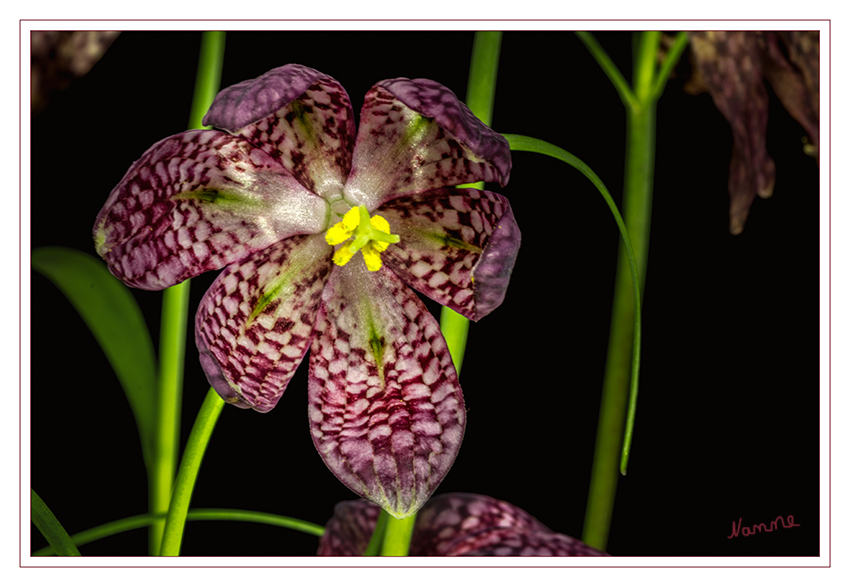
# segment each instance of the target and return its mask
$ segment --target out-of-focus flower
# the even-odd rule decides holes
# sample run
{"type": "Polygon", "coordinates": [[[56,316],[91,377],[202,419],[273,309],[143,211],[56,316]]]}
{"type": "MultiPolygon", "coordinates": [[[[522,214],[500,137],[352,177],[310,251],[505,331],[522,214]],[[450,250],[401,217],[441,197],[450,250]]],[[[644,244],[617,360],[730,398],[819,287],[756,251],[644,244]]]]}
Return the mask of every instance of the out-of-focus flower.
{"type": "Polygon", "coordinates": [[[49,101],[51,95],[68,87],[74,79],[84,76],[96,64],[120,33],[116,31],[32,31],[31,36],[31,93],[32,113],[36,114],[44,109],[49,101]]]}
{"type": "Polygon", "coordinates": [[[763,80],[768,82],[789,113],[798,121],[807,134],[806,152],[817,157],[819,141],[819,32],[813,31],[747,32],[743,31],[689,32],[695,75],[685,88],[691,93],[709,92],[715,104],[732,127],[733,147],[728,186],[730,197],[730,231],[736,235],[742,231],[756,194],[765,198],[772,195],[776,176],[776,166],[767,152],[766,135],[768,120],[768,94],[763,80]]]}
{"type": "MultiPolygon", "coordinates": [[[[554,532],[523,510],[511,504],[487,496],[463,493],[449,493],[433,497],[422,509],[416,520],[410,544],[409,556],[609,556],[574,538],[554,532]]],[[[318,555],[327,556],[358,556],[364,553],[374,530],[380,509],[365,500],[339,502],[320,541],[318,555]]]]}
{"type": "Polygon", "coordinates": [[[406,284],[475,321],[502,303],[520,243],[520,234],[507,199],[489,191],[449,187],[479,181],[507,182],[511,164],[508,141],[481,123],[450,90],[431,80],[398,78],[379,82],[367,93],[356,135],[349,96],[335,79],[305,66],[288,65],[226,89],[217,96],[203,122],[220,130],[187,131],[156,143],[133,165],[109,197],[94,225],[95,246],[114,274],[129,285],[150,290],[163,289],[204,272],[224,268],[199,305],[195,327],[201,363],[212,386],[227,402],[264,413],[274,408],[309,348],[309,421],[314,443],[329,469],[355,493],[368,498],[399,518],[415,513],[442,480],[457,455],[465,428],[465,409],[460,385],[437,321],[406,284]]]}

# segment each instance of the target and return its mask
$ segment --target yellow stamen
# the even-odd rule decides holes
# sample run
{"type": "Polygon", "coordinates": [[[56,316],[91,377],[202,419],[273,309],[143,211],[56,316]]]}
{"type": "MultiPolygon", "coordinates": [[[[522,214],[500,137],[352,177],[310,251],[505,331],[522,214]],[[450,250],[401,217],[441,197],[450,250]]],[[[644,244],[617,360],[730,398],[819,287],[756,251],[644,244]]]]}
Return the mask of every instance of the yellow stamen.
{"type": "Polygon", "coordinates": [[[378,243],[371,241],[361,249],[366,266],[369,271],[378,271],[382,265],[382,261],[380,255],[381,250],[377,246],[378,244],[382,244],[386,245],[386,243],[378,243]]]}
{"type": "Polygon", "coordinates": [[[327,242],[331,245],[343,244],[335,252],[333,258],[334,263],[340,266],[344,265],[360,250],[363,254],[364,261],[369,271],[378,271],[382,265],[380,253],[386,250],[391,243],[396,243],[400,241],[399,236],[391,234],[389,224],[385,218],[377,215],[370,218],[368,212],[364,206],[358,206],[350,209],[344,216],[342,220],[328,229],[325,236],[327,242]]]}
{"type": "Polygon", "coordinates": [[[327,230],[325,237],[328,244],[333,245],[339,244],[350,238],[359,225],[360,217],[358,208],[353,207],[346,213],[341,221],[337,223],[327,230]]]}

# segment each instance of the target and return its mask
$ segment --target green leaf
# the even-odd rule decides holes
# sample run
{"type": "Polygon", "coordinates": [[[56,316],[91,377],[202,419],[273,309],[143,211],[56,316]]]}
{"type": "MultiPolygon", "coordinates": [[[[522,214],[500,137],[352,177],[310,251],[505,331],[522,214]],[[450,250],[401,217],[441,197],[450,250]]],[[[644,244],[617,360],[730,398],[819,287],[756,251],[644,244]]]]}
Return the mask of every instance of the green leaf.
{"type": "Polygon", "coordinates": [[[49,279],[62,291],[79,313],[105,353],[123,388],[135,417],[141,440],[143,456],[148,469],[153,460],[153,437],[155,433],[156,363],[153,344],[140,309],[129,289],[109,273],[105,265],[93,256],[79,251],[60,247],[45,247],[34,251],[32,257],[33,268],[49,279]]]}
{"type": "Polygon", "coordinates": [[[42,499],[32,489],[31,508],[31,514],[33,523],[46,539],[56,553],[61,556],[81,556],[79,551],[72,541],[68,534],[42,499]]]}

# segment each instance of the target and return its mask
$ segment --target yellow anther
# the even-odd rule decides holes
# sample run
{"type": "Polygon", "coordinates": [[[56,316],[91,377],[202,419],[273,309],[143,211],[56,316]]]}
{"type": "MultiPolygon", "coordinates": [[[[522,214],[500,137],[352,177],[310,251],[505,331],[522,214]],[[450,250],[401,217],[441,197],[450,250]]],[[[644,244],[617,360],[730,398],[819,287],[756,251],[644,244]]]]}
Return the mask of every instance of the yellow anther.
{"type": "Polygon", "coordinates": [[[345,265],[358,251],[362,251],[365,264],[369,271],[378,271],[382,265],[380,253],[386,250],[389,244],[400,242],[399,236],[391,234],[389,224],[385,218],[377,215],[370,218],[367,209],[363,206],[357,206],[350,209],[344,216],[342,220],[327,230],[325,237],[328,244],[333,245],[342,244],[334,254],[333,259],[334,263],[340,266],[345,265]]]}
{"type": "Polygon", "coordinates": [[[371,241],[361,249],[367,269],[370,271],[377,271],[381,268],[382,264],[380,253],[383,250],[377,245],[383,245],[384,250],[388,243],[378,243],[371,241]]]}
{"type": "Polygon", "coordinates": [[[359,225],[360,221],[360,214],[357,207],[353,207],[346,213],[341,221],[337,223],[327,230],[325,237],[328,244],[333,245],[339,244],[350,238],[359,225]]]}

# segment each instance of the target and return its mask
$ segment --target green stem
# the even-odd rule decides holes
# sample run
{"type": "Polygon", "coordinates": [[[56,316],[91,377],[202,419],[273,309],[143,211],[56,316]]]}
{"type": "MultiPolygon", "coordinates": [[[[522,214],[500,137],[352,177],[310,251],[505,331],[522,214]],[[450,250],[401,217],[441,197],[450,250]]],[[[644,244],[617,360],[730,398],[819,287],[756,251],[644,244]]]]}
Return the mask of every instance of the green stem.
{"type": "MultiPolygon", "coordinates": [[[[633,308],[637,308],[628,318],[632,327],[630,332],[632,339],[630,348],[631,357],[623,377],[628,389],[630,419],[627,425],[626,441],[623,445],[621,466],[624,475],[627,464],[633,423],[637,399],[640,362],[641,334],[641,321],[640,304],[641,294],[638,277],[639,266],[635,257],[626,223],[621,216],[609,192],[602,182],[590,168],[575,156],[560,148],[540,140],[518,135],[506,135],[512,150],[536,152],[554,157],[574,167],[587,177],[596,187],[605,200],[614,217],[621,235],[622,250],[619,262],[625,264],[628,277],[619,281],[619,287],[630,289],[621,291],[621,299],[628,298],[633,301],[633,308]]],[[[623,267],[618,265],[619,270],[623,267]]]]}
{"type": "Polygon", "coordinates": [[[31,518],[36,527],[47,540],[55,552],[62,556],[80,556],[80,553],[67,533],[49,508],[33,489],[31,492],[31,518]]]}
{"type": "MultiPolygon", "coordinates": [[[[192,509],[188,511],[187,521],[233,521],[258,523],[290,529],[321,537],[324,533],[324,528],[320,525],[295,518],[262,512],[234,509],[217,508],[213,509],[192,509]]],[[[132,530],[149,526],[157,521],[165,519],[166,514],[156,514],[146,513],[114,521],[71,535],[70,540],[78,547],[98,540],[132,530]]],[[[45,556],[52,555],[55,551],[52,546],[47,546],[33,552],[33,556],[45,556]]]]}
{"type": "Polygon", "coordinates": [[[620,97],[624,105],[628,108],[636,103],[636,98],[628,83],[622,74],[601,46],[591,34],[587,32],[576,32],[576,34],[583,43],[614,86],[620,97]]]}
{"type": "Polygon", "coordinates": [[[160,553],[161,556],[179,556],[189,505],[202,460],[214,428],[224,406],[224,402],[212,387],[208,392],[191,431],[175,482],[170,506],[168,510],[160,553]]]}
{"type": "MultiPolygon", "coordinates": [[[[636,406],[636,393],[629,394],[628,377],[633,358],[633,325],[636,312],[629,285],[632,278],[624,252],[621,246],[616,276],[608,350],[588,500],[582,541],[600,550],[605,550],[610,530],[619,473],[625,474],[631,444],[636,406]]],[[[627,128],[623,210],[627,230],[633,244],[640,290],[642,296],[648,256],[655,155],[655,137],[656,89],[655,64],[660,38],[660,32],[640,33],[636,40],[634,92],[637,101],[627,108],[627,128]]]]}
{"type": "Polygon", "coordinates": [[[391,517],[385,510],[381,509],[376,525],[369,543],[363,556],[376,556],[380,554],[382,549],[388,521],[391,517]]]}
{"type": "Polygon", "coordinates": [[[388,515],[384,538],[380,556],[407,556],[409,551],[410,541],[416,518],[415,515],[399,520],[388,515]]]}
{"type": "MultiPolygon", "coordinates": [[[[163,295],[160,346],[160,364],[154,449],[154,462],[148,474],[149,494],[149,511],[154,514],[166,512],[170,502],[179,446],[183,380],[190,285],[190,280],[168,288],[163,295]]],[[[223,59],[225,34],[221,32],[205,32],[202,36],[198,67],[189,123],[189,129],[202,128],[202,119],[212,102],[219,88],[223,59]]],[[[165,521],[158,521],[149,528],[149,554],[155,554],[160,551],[165,521]]]]}
{"type": "MultiPolygon", "coordinates": [[[[149,491],[149,511],[154,514],[166,512],[170,501],[178,456],[185,350],[190,284],[188,280],[163,291],[160,344],[160,367],[158,377],[158,394],[156,408],[153,463],[148,475],[149,491]]],[[[154,555],[159,551],[164,524],[162,520],[151,525],[148,537],[150,554],[154,555]]]]}

